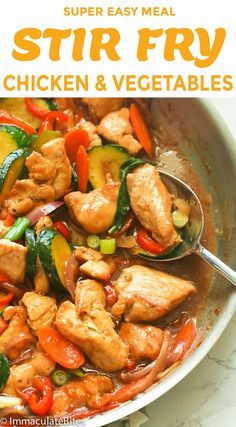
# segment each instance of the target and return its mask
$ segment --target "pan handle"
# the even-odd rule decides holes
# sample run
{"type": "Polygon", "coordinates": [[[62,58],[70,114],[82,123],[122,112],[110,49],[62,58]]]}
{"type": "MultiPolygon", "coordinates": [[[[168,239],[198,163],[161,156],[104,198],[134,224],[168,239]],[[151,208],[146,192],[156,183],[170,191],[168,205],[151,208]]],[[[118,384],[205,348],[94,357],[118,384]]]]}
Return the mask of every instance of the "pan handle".
{"type": "Polygon", "coordinates": [[[230,282],[234,285],[236,286],[236,271],[235,271],[210,252],[199,243],[198,243],[196,248],[194,252],[198,255],[212,267],[216,270],[222,275],[230,282]]]}

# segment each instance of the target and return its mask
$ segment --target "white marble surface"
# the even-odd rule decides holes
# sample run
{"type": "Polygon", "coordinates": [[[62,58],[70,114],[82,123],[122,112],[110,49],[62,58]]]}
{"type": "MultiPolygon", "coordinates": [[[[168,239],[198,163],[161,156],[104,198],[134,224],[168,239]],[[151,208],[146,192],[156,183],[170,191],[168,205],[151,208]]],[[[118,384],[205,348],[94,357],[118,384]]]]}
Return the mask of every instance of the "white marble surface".
{"type": "MultiPolygon", "coordinates": [[[[183,380],[167,393],[156,401],[145,408],[143,412],[148,415],[149,419],[143,426],[148,427],[236,427],[236,313],[225,331],[219,340],[202,362],[183,380]]],[[[211,101],[216,108],[224,118],[233,135],[236,139],[236,99],[217,99],[211,101]]],[[[122,427],[122,422],[112,423],[111,427],[122,427]]]]}

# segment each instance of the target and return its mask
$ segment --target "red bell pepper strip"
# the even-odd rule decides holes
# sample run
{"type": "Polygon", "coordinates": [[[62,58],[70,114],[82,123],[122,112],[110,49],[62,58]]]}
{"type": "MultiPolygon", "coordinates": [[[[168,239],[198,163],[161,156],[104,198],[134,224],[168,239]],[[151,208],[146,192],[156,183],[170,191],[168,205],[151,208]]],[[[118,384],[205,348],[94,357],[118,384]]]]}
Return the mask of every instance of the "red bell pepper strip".
{"type": "Polygon", "coordinates": [[[25,98],[25,103],[27,108],[29,112],[40,119],[42,119],[48,114],[48,110],[46,109],[44,109],[37,105],[32,98],[25,98]]]}
{"type": "Polygon", "coordinates": [[[25,404],[27,404],[31,395],[35,395],[35,397],[38,397],[39,395],[37,391],[34,387],[29,387],[25,389],[21,391],[22,390],[17,389],[17,393],[21,398],[25,404]]]}
{"type": "Polygon", "coordinates": [[[153,154],[153,145],[151,136],[145,122],[139,109],[137,105],[135,104],[131,104],[130,109],[130,120],[134,131],[137,137],[137,138],[145,151],[151,158],[153,154]]]}
{"type": "Polygon", "coordinates": [[[42,394],[42,398],[41,399],[33,393],[29,395],[28,403],[31,410],[35,415],[43,416],[48,414],[53,405],[53,391],[51,382],[49,378],[40,376],[36,376],[34,379],[34,383],[33,383],[37,391],[38,391],[42,394]]]}
{"type": "MultiPolygon", "coordinates": [[[[15,293],[8,291],[6,295],[2,296],[0,296],[0,307],[4,306],[9,304],[9,303],[13,298],[15,293]]],[[[0,271],[0,283],[8,282],[9,284],[10,280],[9,278],[5,273],[1,273],[0,271]]]]}
{"type": "Polygon", "coordinates": [[[39,130],[39,134],[43,132],[44,131],[49,131],[53,130],[53,126],[55,121],[58,120],[61,122],[67,122],[68,120],[68,115],[61,111],[49,111],[45,116],[43,121],[42,122],[39,130]]]}
{"type": "Polygon", "coordinates": [[[76,156],[79,146],[82,145],[87,149],[89,145],[89,138],[88,134],[85,130],[76,128],[71,130],[64,135],[66,152],[69,159],[71,163],[74,163],[76,159],[76,156]]]}
{"type": "Polygon", "coordinates": [[[9,214],[8,214],[5,219],[4,221],[4,225],[8,227],[10,227],[15,223],[16,219],[13,215],[9,214]]]}
{"type": "Polygon", "coordinates": [[[174,339],[171,348],[170,354],[168,355],[167,362],[167,367],[171,366],[172,364],[177,362],[178,361],[182,360],[187,351],[189,350],[196,336],[196,327],[195,323],[193,319],[190,319],[177,334],[174,339]]]}
{"type": "Polygon", "coordinates": [[[71,237],[71,233],[69,229],[65,223],[61,221],[57,221],[53,223],[53,227],[60,233],[61,233],[66,240],[69,241],[71,237]]]}
{"type": "Polygon", "coordinates": [[[8,328],[8,324],[1,316],[0,319],[0,335],[8,328]]]}
{"type": "Polygon", "coordinates": [[[70,369],[76,369],[80,367],[85,361],[84,355],[77,346],[68,340],[55,329],[48,327],[44,327],[39,330],[38,333],[39,342],[44,350],[52,359],[65,368],[70,369]]]}
{"type": "Polygon", "coordinates": [[[78,149],[76,157],[76,162],[75,166],[78,179],[78,190],[84,193],[85,193],[87,188],[88,182],[89,164],[89,160],[88,155],[84,146],[82,144],[78,149]]]}
{"type": "Polygon", "coordinates": [[[167,249],[163,247],[159,244],[159,243],[155,241],[150,237],[148,232],[145,228],[141,227],[138,231],[137,236],[137,242],[141,248],[142,248],[146,251],[152,254],[159,255],[163,253],[167,249]]]}
{"type": "Polygon", "coordinates": [[[15,117],[3,110],[0,110],[0,123],[3,124],[7,124],[14,125],[20,128],[26,132],[29,136],[31,136],[36,133],[35,129],[29,124],[15,117]]]}

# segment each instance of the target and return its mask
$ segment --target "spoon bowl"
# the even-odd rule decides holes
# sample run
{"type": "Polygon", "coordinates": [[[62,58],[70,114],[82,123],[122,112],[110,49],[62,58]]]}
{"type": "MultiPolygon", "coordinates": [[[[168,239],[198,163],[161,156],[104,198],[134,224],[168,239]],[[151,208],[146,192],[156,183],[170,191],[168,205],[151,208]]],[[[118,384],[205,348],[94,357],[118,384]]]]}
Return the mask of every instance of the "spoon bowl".
{"type": "Polygon", "coordinates": [[[184,182],[171,174],[159,169],[160,176],[163,182],[171,193],[174,193],[178,198],[182,198],[188,201],[190,205],[190,214],[188,222],[183,229],[182,238],[183,241],[173,250],[165,255],[155,259],[156,262],[171,261],[175,261],[193,253],[198,255],[212,267],[225,277],[229,281],[236,286],[236,272],[231,268],[225,264],[218,258],[201,245],[200,241],[204,226],[204,213],[199,199],[193,190],[184,182]]]}

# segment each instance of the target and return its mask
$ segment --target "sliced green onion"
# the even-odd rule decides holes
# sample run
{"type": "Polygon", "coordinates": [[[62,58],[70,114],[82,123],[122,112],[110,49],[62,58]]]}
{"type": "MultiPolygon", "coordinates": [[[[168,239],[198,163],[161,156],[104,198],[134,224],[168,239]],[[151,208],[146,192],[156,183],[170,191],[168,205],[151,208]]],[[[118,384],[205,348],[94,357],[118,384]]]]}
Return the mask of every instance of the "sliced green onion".
{"type": "Polygon", "coordinates": [[[15,241],[20,239],[24,234],[26,230],[30,223],[30,221],[28,218],[24,217],[18,217],[14,224],[7,232],[3,237],[3,238],[11,241],[15,241]]]}
{"type": "Polygon", "coordinates": [[[172,214],[173,223],[176,228],[184,228],[187,223],[189,219],[189,217],[185,214],[179,210],[175,210],[172,214]]]}
{"type": "Polygon", "coordinates": [[[82,370],[78,368],[79,369],[67,369],[67,373],[73,376],[75,376],[81,378],[85,376],[85,374],[82,370]]]}
{"type": "Polygon", "coordinates": [[[89,235],[87,238],[87,243],[89,247],[89,248],[94,249],[98,249],[100,245],[100,238],[96,235],[89,235]]]}
{"type": "Polygon", "coordinates": [[[100,239],[100,250],[101,254],[106,255],[110,255],[115,253],[116,247],[116,241],[113,237],[112,239],[100,239]]]}
{"type": "Polygon", "coordinates": [[[93,332],[98,332],[98,329],[92,324],[88,322],[84,322],[84,325],[90,330],[95,331],[93,332]]]}
{"type": "Polygon", "coordinates": [[[61,386],[67,383],[69,379],[69,375],[65,371],[61,370],[56,370],[53,372],[52,379],[53,381],[56,386],[61,386]]]}

